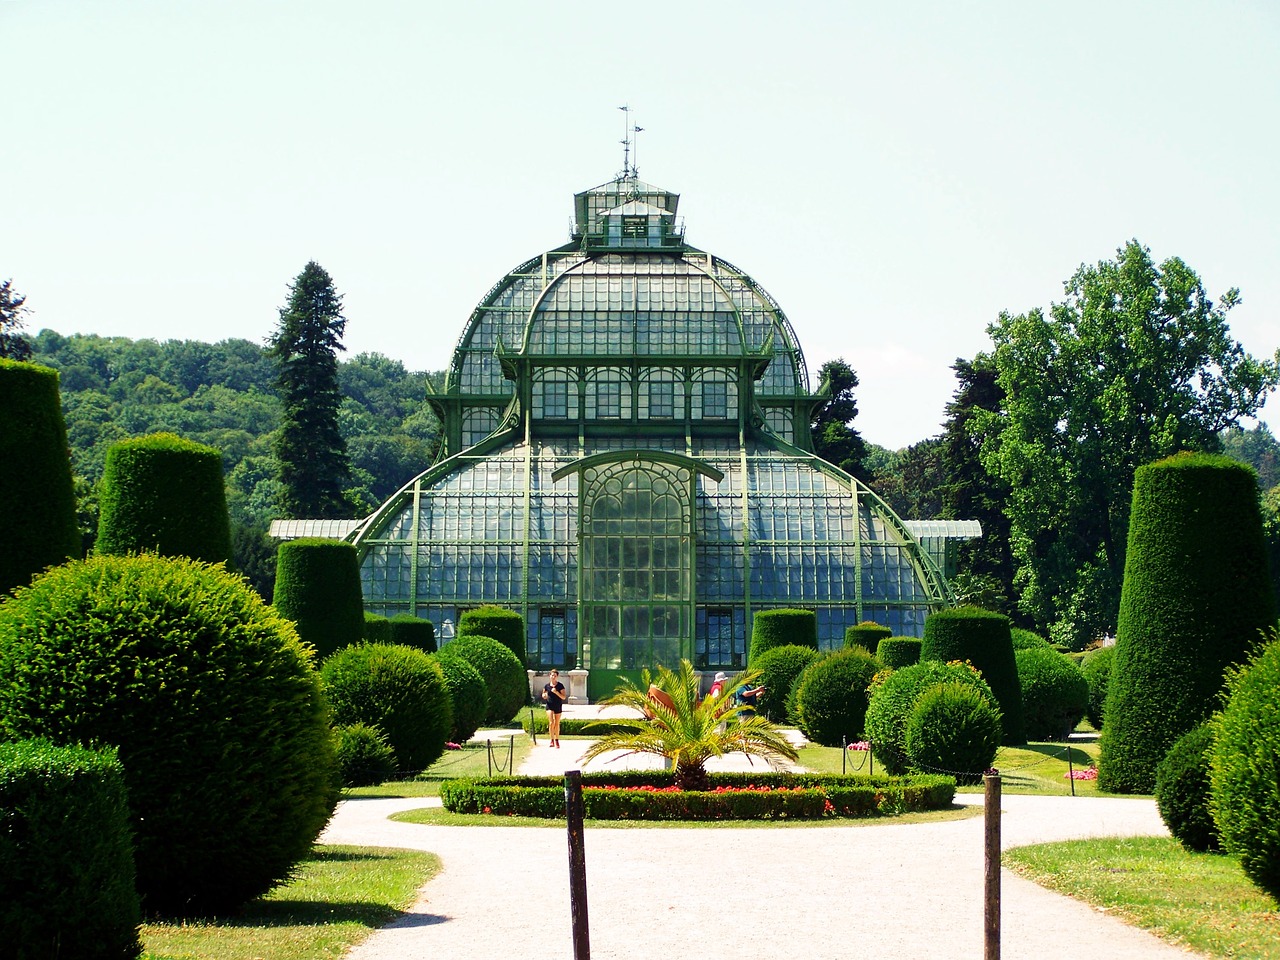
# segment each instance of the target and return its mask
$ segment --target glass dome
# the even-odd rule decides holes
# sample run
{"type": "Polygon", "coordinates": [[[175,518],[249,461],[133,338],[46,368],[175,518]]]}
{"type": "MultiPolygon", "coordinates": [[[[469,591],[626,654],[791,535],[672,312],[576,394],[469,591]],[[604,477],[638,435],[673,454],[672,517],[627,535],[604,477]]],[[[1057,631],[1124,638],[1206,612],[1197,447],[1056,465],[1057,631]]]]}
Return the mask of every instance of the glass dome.
{"type": "Polygon", "coordinates": [[[572,241],[523,263],[497,283],[475,309],[458,343],[443,392],[429,398],[444,427],[440,460],[390,498],[356,532],[367,608],[389,615],[407,611],[439,623],[483,602],[509,606],[526,616],[530,666],[589,669],[591,698],[611,693],[619,677],[687,657],[706,670],[743,668],[755,610],[797,606],[817,611],[820,646],[841,647],[846,626],[873,619],[903,636],[919,636],[926,612],[950,602],[945,582],[904,525],[869,489],[812,454],[808,429],[812,410],[823,398],[810,393],[803,355],[783,311],[754,280],[728,262],[688,245],[676,216],[679,196],[625,176],[576,196],[572,241]]]}

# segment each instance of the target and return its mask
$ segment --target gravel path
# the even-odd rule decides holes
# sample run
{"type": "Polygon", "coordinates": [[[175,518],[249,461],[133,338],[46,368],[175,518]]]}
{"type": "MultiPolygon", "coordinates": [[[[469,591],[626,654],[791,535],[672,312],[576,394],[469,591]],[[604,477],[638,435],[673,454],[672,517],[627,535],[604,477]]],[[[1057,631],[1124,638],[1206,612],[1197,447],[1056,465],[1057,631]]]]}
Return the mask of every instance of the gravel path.
{"type": "MultiPolygon", "coordinates": [[[[589,829],[585,838],[591,954],[597,960],[661,954],[678,958],[714,953],[796,957],[814,960],[872,957],[888,960],[979,958],[983,955],[983,817],[950,822],[777,829],[589,829]]],[[[438,853],[444,866],[405,915],[348,953],[348,960],[572,956],[566,835],[562,829],[426,826],[391,822],[388,815],[438,800],[358,800],[343,801],[321,842],[421,849],[438,853]]],[[[1154,960],[1195,956],[1131,926],[1003,871],[1001,956],[1006,960],[1087,956],[1104,960],[1154,960]]],[[[1139,799],[1004,796],[1001,836],[1005,847],[1079,837],[1166,834],[1153,802],[1139,799]]],[[[520,772],[549,773],[577,767],[585,741],[566,740],[559,751],[540,742],[520,772]]],[[[981,804],[981,795],[962,795],[960,802],[981,804]]]]}

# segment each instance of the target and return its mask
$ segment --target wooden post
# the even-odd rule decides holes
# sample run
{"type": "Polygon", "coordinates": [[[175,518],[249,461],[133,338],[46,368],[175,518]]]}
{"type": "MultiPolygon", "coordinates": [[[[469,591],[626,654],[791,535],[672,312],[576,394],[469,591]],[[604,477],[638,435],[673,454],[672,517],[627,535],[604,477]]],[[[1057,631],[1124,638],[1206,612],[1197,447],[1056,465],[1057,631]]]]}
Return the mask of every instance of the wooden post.
{"type": "Polygon", "coordinates": [[[584,808],[580,770],[569,770],[565,776],[565,788],[570,878],[571,918],[574,960],[590,960],[589,930],[586,882],[584,834],[583,830],[584,808]]]}
{"type": "Polygon", "coordinates": [[[990,769],[984,775],[985,872],[984,921],[984,960],[1000,960],[1000,886],[1001,852],[1000,817],[1001,779],[998,769],[990,769]]]}

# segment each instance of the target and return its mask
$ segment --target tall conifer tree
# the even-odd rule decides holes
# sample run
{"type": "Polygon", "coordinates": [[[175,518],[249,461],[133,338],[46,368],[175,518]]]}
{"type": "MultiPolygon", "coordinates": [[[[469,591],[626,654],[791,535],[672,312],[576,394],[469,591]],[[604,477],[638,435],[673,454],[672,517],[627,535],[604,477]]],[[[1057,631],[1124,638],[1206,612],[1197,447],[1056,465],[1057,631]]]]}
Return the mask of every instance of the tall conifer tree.
{"type": "Polygon", "coordinates": [[[283,407],[283,421],[274,447],[282,486],[278,505],[285,516],[295,518],[334,519],[349,515],[352,509],[345,492],[350,483],[350,470],[346,444],[339,431],[338,418],[342,397],[339,385],[337,357],[345,327],[341,300],[328,273],[314,261],[308,263],[291,286],[289,301],[280,311],[280,326],[269,342],[269,351],[278,364],[277,385],[283,407]]]}

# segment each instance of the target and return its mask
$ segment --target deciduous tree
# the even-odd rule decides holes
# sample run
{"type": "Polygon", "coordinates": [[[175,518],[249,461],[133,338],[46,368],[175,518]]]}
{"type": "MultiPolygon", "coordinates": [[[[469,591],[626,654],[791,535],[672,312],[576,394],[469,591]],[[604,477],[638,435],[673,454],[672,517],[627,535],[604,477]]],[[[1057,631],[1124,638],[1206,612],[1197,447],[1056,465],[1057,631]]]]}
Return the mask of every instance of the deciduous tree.
{"type": "Polygon", "coordinates": [[[28,309],[24,306],[26,298],[12,289],[11,279],[0,283],[0,358],[24,361],[30,360],[33,352],[30,341],[19,332],[24,324],[23,318],[28,309]]]}

